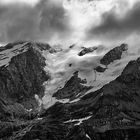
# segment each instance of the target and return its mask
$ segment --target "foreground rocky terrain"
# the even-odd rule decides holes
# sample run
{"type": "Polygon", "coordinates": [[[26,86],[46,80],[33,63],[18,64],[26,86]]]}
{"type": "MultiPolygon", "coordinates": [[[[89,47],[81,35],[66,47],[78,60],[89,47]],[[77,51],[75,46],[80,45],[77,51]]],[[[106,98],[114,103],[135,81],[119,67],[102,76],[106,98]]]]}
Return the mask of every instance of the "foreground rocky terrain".
{"type": "MultiPolygon", "coordinates": [[[[69,79],[65,83],[63,87],[62,87],[53,94],[53,98],[56,98],[56,102],[48,108],[46,108],[35,98],[37,97],[41,99],[44,95],[45,91],[44,82],[49,81],[51,77],[50,73],[44,69],[47,62],[43,54],[44,50],[49,54],[54,54],[58,52],[47,44],[30,42],[22,42],[11,43],[0,48],[0,90],[0,139],[5,140],[139,140],[140,138],[140,58],[138,57],[127,64],[126,65],[117,77],[95,90],[94,84],[89,86],[87,83],[87,79],[83,79],[79,76],[81,71],[75,70],[69,79]]],[[[100,59],[99,64],[93,70],[97,76],[95,83],[98,78],[98,75],[108,72],[113,62],[120,62],[123,56],[123,53],[128,50],[128,44],[123,44],[109,51],[100,59]]],[[[85,49],[78,53],[79,57],[81,57],[92,52],[96,51],[95,46],[91,49],[85,49]]]]}

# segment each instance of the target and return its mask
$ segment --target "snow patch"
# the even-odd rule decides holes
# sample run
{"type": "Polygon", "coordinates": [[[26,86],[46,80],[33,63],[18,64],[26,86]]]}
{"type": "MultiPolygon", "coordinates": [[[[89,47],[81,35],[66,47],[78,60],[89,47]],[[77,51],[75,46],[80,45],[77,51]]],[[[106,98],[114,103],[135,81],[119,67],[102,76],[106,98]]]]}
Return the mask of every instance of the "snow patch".
{"type": "Polygon", "coordinates": [[[64,122],[65,123],[77,122],[77,121],[79,122],[74,125],[79,125],[84,121],[89,119],[93,116],[89,116],[84,118],[79,119],[75,119],[64,122]]]}

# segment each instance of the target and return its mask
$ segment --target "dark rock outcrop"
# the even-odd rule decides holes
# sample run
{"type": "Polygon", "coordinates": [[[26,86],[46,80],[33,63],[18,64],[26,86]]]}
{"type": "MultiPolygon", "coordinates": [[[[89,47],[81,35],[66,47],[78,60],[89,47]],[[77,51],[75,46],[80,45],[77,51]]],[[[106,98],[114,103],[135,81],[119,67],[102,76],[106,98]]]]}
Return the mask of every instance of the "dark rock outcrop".
{"type": "Polygon", "coordinates": [[[94,70],[101,73],[105,71],[107,69],[100,66],[97,66],[94,70]]]}
{"type": "Polygon", "coordinates": [[[58,99],[68,99],[72,100],[79,97],[92,88],[93,87],[87,86],[82,85],[82,84],[86,84],[87,83],[86,80],[83,80],[78,77],[78,71],[74,73],[72,77],[68,80],[64,87],[56,92],[53,96],[54,97],[56,97],[58,99]]]}
{"type": "Polygon", "coordinates": [[[80,56],[84,56],[86,54],[91,53],[98,49],[98,47],[91,47],[87,48],[83,47],[83,50],[79,52],[78,56],[79,55],[80,56]]]}
{"type": "Polygon", "coordinates": [[[37,49],[38,47],[41,51],[46,50],[47,50],[51,53],[56,53],[57,51],[49,45],[50,44],[37,42],[34,44],[37,45],[37,49]]]}
{"type": "Polygon", "coordinates": [[[107,66],[108,65],[114,61],[120,59],[121,59],[123,52],[127,51],[128,49],[128,45],[127,44],[123,44],[120,46],[116,47],[108,52],[108,53],[104,55],[104,56],[100,61],[100,63],[107,66]]]}

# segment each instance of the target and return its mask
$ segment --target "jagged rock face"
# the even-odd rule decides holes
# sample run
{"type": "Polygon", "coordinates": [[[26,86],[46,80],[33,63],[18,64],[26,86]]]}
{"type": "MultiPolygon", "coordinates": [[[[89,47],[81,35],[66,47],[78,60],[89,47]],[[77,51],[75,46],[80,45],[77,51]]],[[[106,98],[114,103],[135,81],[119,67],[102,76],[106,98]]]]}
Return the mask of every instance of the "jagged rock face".
{"type": "Polygon", "coordinates": [[[49,44],[41,43],[37,42],[36,44],[37,46],[41,51],[46,50],[47,50],[51,53],[56,53],[56,50],[52,48],[49,44]]]}
{"type": "Polygon", "coordinates": [[[130,83],[134,81],[135,80],[139,80],[140,78],[140,58],[138,58],[137,61],[130,61],[123,71],[122,74],[122,76],[124,76],[123,78],[125,81],[122,82],[127,82],[127,79],[128,79],[129,84],[130,83]],[[134,78],[130,79],[132,78],[129,79],[130,76],[134,78]],[[126,79],[124,77],[128,78],[126,79]]]}
{"type": "Polygon", "coordinates": [[[110,84],[106,85],[103,89],[104,93],[111,96],[116,96],[117,99],[120,99],[125,101],[129,103],[127,105],[132,104],[134,105],[131,109],[133,108],[138,111],[140,106],[139,105],[140,93],[139,95],[140,88],[139,83],[140,85],[140,59],[139,57],[136,61],[132,61],[128,63],[128,64],[123,71],[121,75],[116,80],[111,82],[110,84]]]}
{"type": "MultiPolygon", "coordinates": [[[[44,90],[43,83],[49,79],[49,74],[48,76],[44,70],[43,70],[46,64],[45,65],[45,60],[41,54],[41,52],[34,48],[32,43],[28,43],[24,46],[24,50],[26,47],[26,50],[11,58],[9,64],[1,66],[0,69],[0,97],[1,101],[0,102],[1,106],[1,110],[5,113],[9,111],[11,114],[14,113],[18,116],[21,112],[22,116],[25,112],[24,108],[31,109],[35,108],[38,105],[34,97],[36,93],[38,95],[41,97],[44,95],[44,90]]],[[[10,46],[14,47],[15,43],[10,46]]],[[[2,113],[1,115],[4,117],[2,113]]]]}
{"type": "Polygon", "coordinates": [[[100,66],[97,66],[94,70],[98,72],[103,72],[107,69],[100,66]]]}
{"type": "Polygon", "coordinates": [[[105,55],[100,61],[100,63],[107,66],[108,65],[112,62],[116,60],[121,59],[123,52],[127,51],[128,47],[128,45],[126,44],[122,44],[121,46],[115,47],[115,48],[111,50],[106,54],[105,55]]]}
{"type": "Polygon", "coordinates": [[[68,80],[64,87],[56,92],[53,96],[57,98],[58,99],[68,99],[72,100],[77,98],[79,97],[92,88],[93,87],[87,86],[85,86],[81,84],[86,84],[86,80],[83,80],[78,77],[78,72],[75,72],[71,78],[69,79],[71,80],[68,80]]]}
{"type": "Polygon", "coordinates": [[[1,46],[0,48],[0,52],[5,50],[10,49],[17,45],[25,43],[27,41],[16,41],[18,42],[9,43],[5,46],[1,46]]]}
{"type": "Polygon", "coordinates": [[[98,49],[97,47],[85,48],[85,46],[81,52],[80,51],[78,55],[80,56],[84,56],[86,54],[93,52],[98,49]]]}
{"type": "Polygon", "coordinates": [[[108,68],[108,64],[109,65],[115,61],[115,60],[119,60],[118,61],[122,58],[122,56],[126,51],[127,53],[128,47],[128,45],[126,44],[122,44],[119,46],[114,48],[105,54],[100,60],[100,65],[93,69],[96,70],[94,71],[101,73],[105,72],[108,68]],[[103,66],[104,65],[106,66],[103,66]]]}

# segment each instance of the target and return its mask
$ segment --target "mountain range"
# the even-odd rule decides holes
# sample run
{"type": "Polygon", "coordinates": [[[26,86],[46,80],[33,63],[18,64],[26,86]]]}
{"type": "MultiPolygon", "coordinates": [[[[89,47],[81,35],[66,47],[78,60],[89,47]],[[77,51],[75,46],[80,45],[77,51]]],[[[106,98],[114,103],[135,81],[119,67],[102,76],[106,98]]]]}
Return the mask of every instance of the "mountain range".
{"type": "Polygon", "coordinates": [[[107,49],[102,46],[96,46],[87,48],[81,46],[78,50],[75,45],[74,45],[64,50],[53,47],[46,43],[23,41],[17,41],[19,42],[10,43],[4,46],[0,47],[0,139],[3,140],[139,140],[140,136],[140,62],[139,51],[134,54],[129,51],[129,45],[124,43],[116,47],[107,49]],[[73,54],[73,58],[69,57],[68,54],[73,54]]]}

